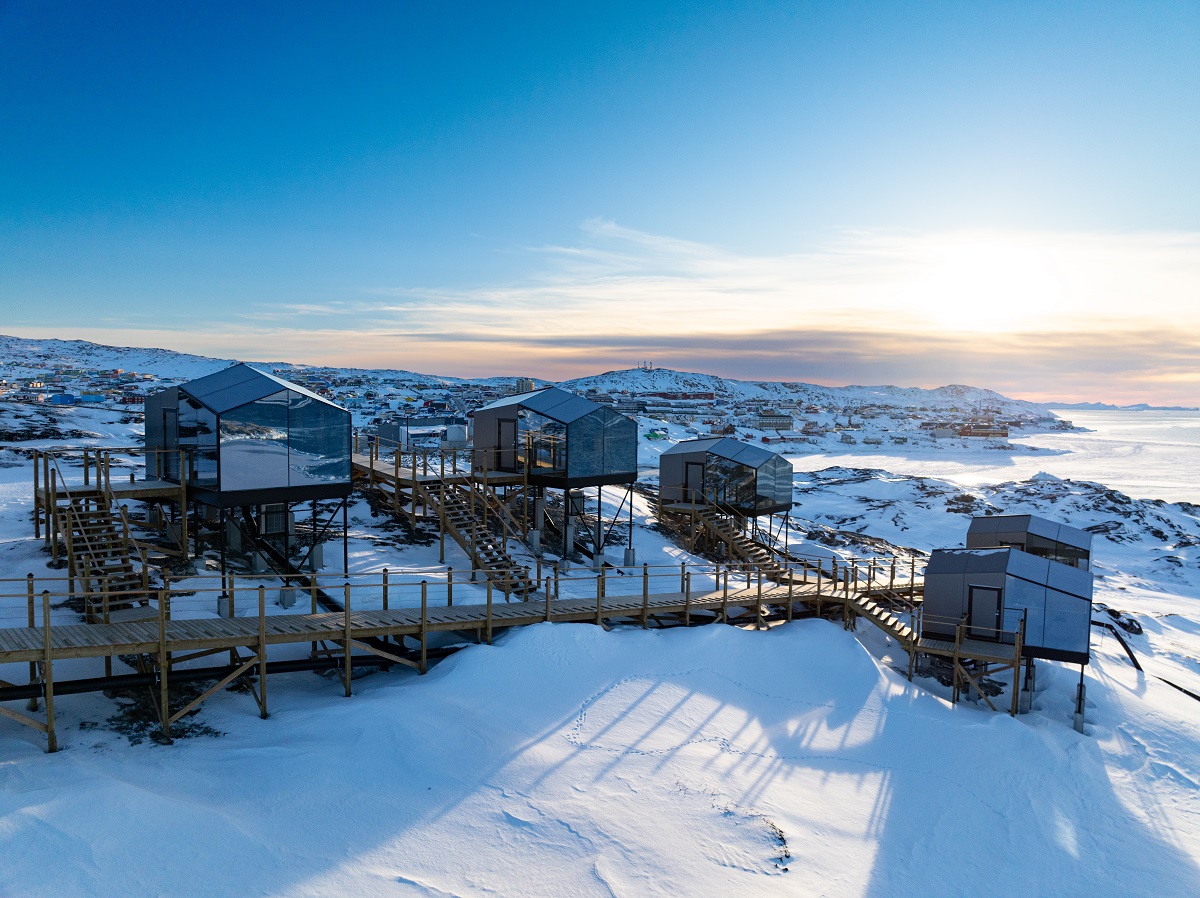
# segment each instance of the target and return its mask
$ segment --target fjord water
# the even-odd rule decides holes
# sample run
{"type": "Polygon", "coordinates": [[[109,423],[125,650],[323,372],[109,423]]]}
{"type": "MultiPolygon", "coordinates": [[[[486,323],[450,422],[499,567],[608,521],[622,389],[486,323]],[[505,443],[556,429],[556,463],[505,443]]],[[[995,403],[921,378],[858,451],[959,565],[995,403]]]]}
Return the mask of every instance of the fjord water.
{"type": "Polygon", "coordinates": [[[1024,480],[1042,471],[1063,478],[1097,482],[1136,498],[1200,503],[1200,411],[1055,410],[1056,414],[1087,430],[1026,433],[1015,431],[1012,436],[1013,451],[950,446],[935,449],[892,447],[888,454],[859,452],[795,456],[790,459],[797,470],[817,470],[834,465],[883,469],[895,473],[939,478],[966,485],[1024,480]]]}

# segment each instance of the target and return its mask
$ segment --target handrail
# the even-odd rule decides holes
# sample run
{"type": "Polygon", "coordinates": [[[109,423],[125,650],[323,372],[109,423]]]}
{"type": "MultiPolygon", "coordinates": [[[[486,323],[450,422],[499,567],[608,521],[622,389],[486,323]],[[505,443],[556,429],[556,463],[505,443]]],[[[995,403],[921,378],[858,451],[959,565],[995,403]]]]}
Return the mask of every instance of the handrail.
{"type": "MultiPolygon", "coordinates": [[[[354,589],[369,589],[379,585],[384,570],[388,571],[388,582],[391,587],[416,585],[422,580],[438,583],[438,578],[449,576],[457,586],[462,583],[461,576],[467,572],[451,567],[388,569],[349,573],[304,574],[326,582],[350,583],[354,589]]],[[[629,568],[647,572],[654,577],[675,576],[689,573],[698,576],[730,573],[739,577],[760,573],[756,567],[742,563],[706,562],[688,562],[655,564],[643,563],[629,568]]],[[[172,584],[171,592],[221,592],[224,579],[221,574],[204,572],[188,576],[172,584]]],[[[567,571],[554,564],[544,564],[540,573],[557,571],[560,581],[594,582],[597,576],[593,569],[573,566],[567,571]]],[[[250,581],[277,581],[282,585],[295,576],[278,573],[236,573],[237,578],[250,581]]],[[[38,583],[63,583],[70,578],[62,576],[42,576],[36,578],[38,583]]],[[[0,578],[0,583],[26,584],[27,578],[0,578]]],[[[514,573],[525,570],[521,565],[491,573],[514,573]]],[[[0,593],[0,598],[24,597],[23,592],[0,593]]],[[[781,566],[780,572],[785,574],[799,567],[781,566]]],[[[130,595],[139,595],[147,590],[131,590],[130,595]]],[[[488,573],[483,569],[475,569],[478,574],[488,573]]],[[[827,580],[830,590],[834,585],[833,580],[827,580]]],[[[950,622],[958,619],[944,618],[950,622]]]]}

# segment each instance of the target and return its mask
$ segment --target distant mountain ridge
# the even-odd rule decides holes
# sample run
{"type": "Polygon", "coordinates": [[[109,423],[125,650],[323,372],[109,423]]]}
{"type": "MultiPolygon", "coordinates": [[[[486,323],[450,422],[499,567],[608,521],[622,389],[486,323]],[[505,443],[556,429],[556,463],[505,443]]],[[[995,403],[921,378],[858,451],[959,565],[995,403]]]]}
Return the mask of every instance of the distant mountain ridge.
{"type": "MultiPolygon", "coordinates": [[[[1003,414],[1051,415],[1047,406],[1006,397],[992,390],[962,385],[950,385],[933,389],[887,385],[834,387],[790,381],[744,381],[715,375],[660,368],[629,368],[564,381],[559,385],[581,393],[593,388],[604,392],[711,392],[720,396],[744,400],[789,401],[839,408],[874,405],[929,410],[969,409],[980,405],[997,409],[1003,414]]],[[[51,367],[116,368],[150,374],[166,380],[189,380],[233,365],[240,360],[215,358],[163,349],[109,346],[81,340],[34,339],[0,335],[0,367],[38,370],[51,367]]],[[[320,368],[352,376],[356,375],[404,383],[452,384],[467,383],[512,387],[515,377],[463,378],[392,369],[302,365],[284,361],[266,362],[250,362],[266,369],[320,368]]],[[[538,378],[533,378],[538,387],[553,382],[538,378]]]]}
{"type": "Polygon", "coordinates": [[[1012,399],[989,389],[960,385],[951,385],[930,389],[889,385],[832,387],[791,381],[747,381],[662,368],[647,369],[631,368],[564,381],[560,386],[579,392],[595,389],[605,392],[707,392],[749,400],[794,401],[826,407],[833,405],[840,407],[874,405],[912,409],[947,410],[953,407],[961,409],[981,406],[998,409],[1002,414],[1052,415],[1047,406],[1023,400],[1012,399]]]}
{"type": "Polygon", "coordinates": [[[1045,405],[1050,408],[1058,408],[1072,410],[1139,411],[1200,411],[1199,407],[1171,406],[1158,406],[1145,403],[1140,403],[1121,405],[1099,402],[1077,402],[1071,403],[1049,402],[1045,405]]]}

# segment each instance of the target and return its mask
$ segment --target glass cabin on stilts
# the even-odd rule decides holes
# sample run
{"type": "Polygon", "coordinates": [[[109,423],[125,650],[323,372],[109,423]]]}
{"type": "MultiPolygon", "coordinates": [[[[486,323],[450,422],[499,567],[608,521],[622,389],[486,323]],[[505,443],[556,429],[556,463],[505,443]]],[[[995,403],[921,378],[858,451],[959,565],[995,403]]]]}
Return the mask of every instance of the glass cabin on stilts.
{"type": "Polygon", "coordinates": [[[346,524],[348,498],[352,489],[351,454],[352,426],[350,412],[305,388],[242,363],[152,395],[145,400],[146,448],[164,450],[154,457],[160,460],[159,478],[178,482],[183,477],[204,531],[220,543],[222,571],[227,567],[227,550],[240,551],[245,547],[251,567],[262,563],[261,554],[273,555],[275,566],[319,568],[320,538],[340,514],[343,534],[343,568],[347,567],[346,524]],[[296,517],[308,518],[306,539],[297,540],[296,517]]]}
{"type": "Polygon", "coordinates": [[[533,510],[531,540],[537,547],[557,547],[565,560],[580,553],[601,564],[604,547],[616,541],[613,534],[620,519],[628,513],[628,531],[625,564],[632,564],[632,485],[637,479],[637,422],[607,407],[556,386],[505,397],[482,407],[473,414],[473,467],[478,478],[496,476],[501,483],[505,475],[518,475],[533,510]],[[605,487],[620,488],[615,510],[611,490],[606,503],[605,487]],[[597,510],[593,516],[586,508],[593,487],[597,510]]]}
{"type": "Polygon", "coordinates": [[[728,437],[714,437],[682,441],[663,452],[660,458],[660,513],[678,521],[688,520],[694,548],[706,545],[713,551],[723,551],[732,558],[744,554],[730,537],[736,533],[763,545],[786,551],[793,487],[793,467],[787,459],[769,450],[728,437]]]}

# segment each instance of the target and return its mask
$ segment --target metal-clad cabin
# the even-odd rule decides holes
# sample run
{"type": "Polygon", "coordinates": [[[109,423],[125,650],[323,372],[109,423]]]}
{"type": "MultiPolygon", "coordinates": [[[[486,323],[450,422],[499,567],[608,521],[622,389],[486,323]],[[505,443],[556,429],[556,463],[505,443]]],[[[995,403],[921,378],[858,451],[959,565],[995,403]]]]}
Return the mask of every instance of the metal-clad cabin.
{"type": "Polygon", "coordinates": [[[793,490],[793,467],[786,459],[774,452],[727,437],[682,441],[660,455],[660,496],[663,504],[711,504],[747,517],[791,511],[793,490]]]}
{"type": "Polygon", "coordinates": [[[974,518],[969,526],[966,542],[967,548],[1013,547],[1034,555],[1090,571],[1092,535],[1086,531],[1033,515],[996,515],[974,518]]]}
{"type": "Polygon", "coordinates": [[[178,450],[190,450],[189,491],[202,502],[220,508],[348,497],[351,491],[351,413],[302,387],[242,363],[146,398],[146,445],[149,450],[166,450],[158,476],[177,481],[180,476],[178,450]]]}
{"type": "Polygon", "coordinates": [[[1092,574],[1085,567],[1078,567],[1012,547],[934,550],[930,557],[924,578],[923,636],[953,639],[958,622],[964,622],[968,638],[1012,643],[1023,617],[1026,625],[1024,656],[1088,664],[1093,589],[1092,574]]]}
{"type": "Polygon", "coordinates": [[[476,410],[474,416],[475,466],[503,472],[527,472],[529,484],[562,489],[632,483],[637,479],[637,426],[635,421],[609,408],[557,387],[551,387],[499,399],[476,410]]]}

